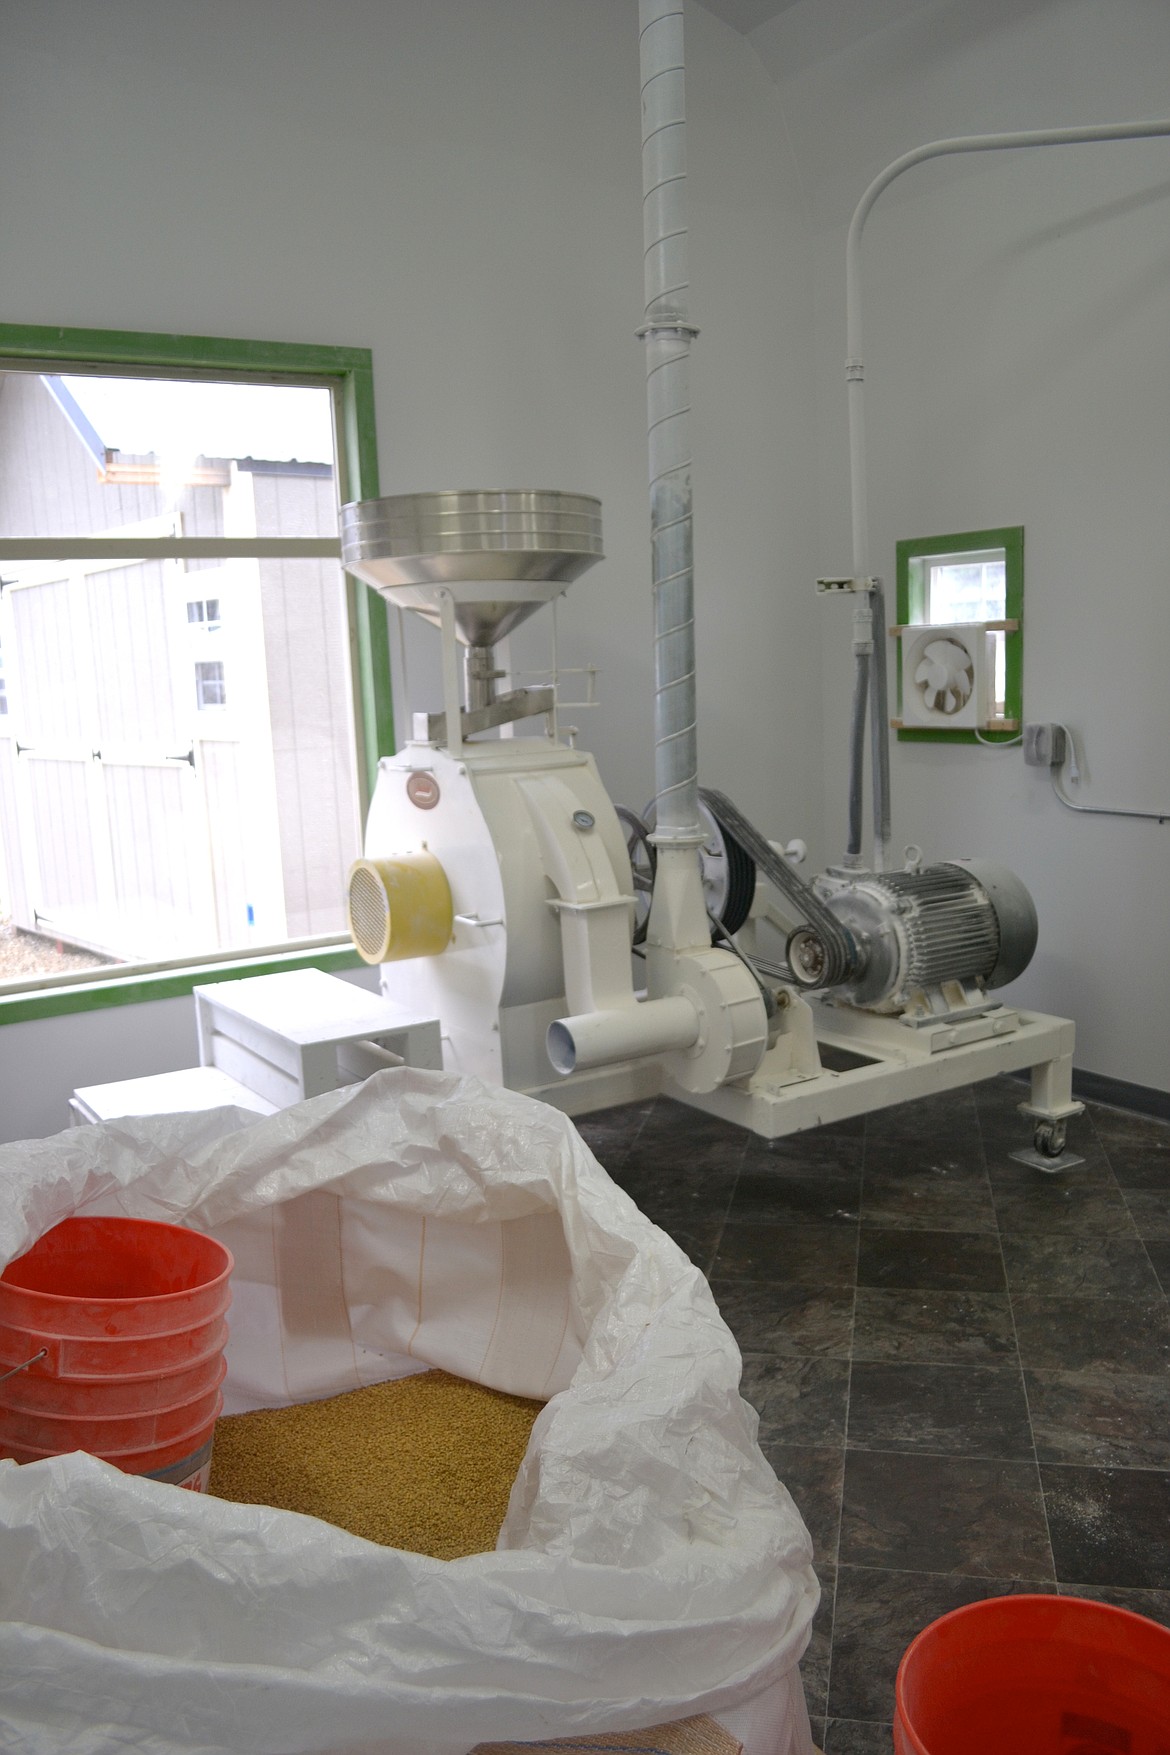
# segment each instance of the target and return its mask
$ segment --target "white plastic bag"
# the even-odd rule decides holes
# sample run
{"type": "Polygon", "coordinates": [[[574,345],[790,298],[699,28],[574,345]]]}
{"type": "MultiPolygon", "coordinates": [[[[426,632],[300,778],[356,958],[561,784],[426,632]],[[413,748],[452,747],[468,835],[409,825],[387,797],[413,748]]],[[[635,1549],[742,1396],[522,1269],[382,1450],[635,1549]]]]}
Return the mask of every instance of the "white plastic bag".
{"type": "Polygon", "coordinates": [[[818,1597],[805,1526],[756,1445],[756,1415],[738,1396],[740,1356],[700,1273],[601,1171],[570,1122],[549,1107],[472,1080],[402,1069],[260,1120],[233,1110],[102,1124],[0,1149],[0,1266],[76,1209],[185,1222],[218,1236],[235,1253],[226,1409],[289,1405],[435,1365],[510,1393],[549,1400],[537,1420],[496,1551],[447,1563],[373,1545],[311,1517],[217,1500],[126,1474],[81,1453],[0,1471],[0,1747],[20,1755],[303,1755],[462,1755],[478,1742],[580,1737],[710,1713],[754,1755],[807,1755],[812,1746],[797,1669],[818,1597]]]}

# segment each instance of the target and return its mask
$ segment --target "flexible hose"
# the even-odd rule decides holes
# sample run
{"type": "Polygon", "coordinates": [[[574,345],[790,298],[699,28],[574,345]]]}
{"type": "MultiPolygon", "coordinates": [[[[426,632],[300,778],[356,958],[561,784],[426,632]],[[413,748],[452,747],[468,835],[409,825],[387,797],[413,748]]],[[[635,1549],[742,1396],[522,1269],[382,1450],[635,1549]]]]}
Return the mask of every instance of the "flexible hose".
{"type": "Polygon", "coordinates": [[[873,648],[869,659],[871,675],[870,697],[871,751],[874,844],[873,851],[873,867],[876,872],[884,872],[891,830],[889,728],[886,610],[884,590],[880,579],[874,578],[870,593],[873,623],[873,648]]]}
{"type": "Polygon", "coordinates": [[[846,860],[851,863],[860,860],[863,840],[863,773],[870,660],[868,655],[859,652],[856,656],[852,701],[849,752],[849,818],[846,860]]]}

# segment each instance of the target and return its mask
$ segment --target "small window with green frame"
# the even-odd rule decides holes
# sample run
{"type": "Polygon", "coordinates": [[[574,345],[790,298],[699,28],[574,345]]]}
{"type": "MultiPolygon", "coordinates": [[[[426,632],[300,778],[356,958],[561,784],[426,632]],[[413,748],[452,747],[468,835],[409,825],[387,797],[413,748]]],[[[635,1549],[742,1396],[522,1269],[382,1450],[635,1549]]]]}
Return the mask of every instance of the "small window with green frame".
{"type": "Polygon", "coordinates": [[[896,546],[897,677],[899,717],[892,721],[901,742],[998,743],[1016,739],[1022,722],[1023,620],[1023,526],[900,540],[896,546]]]}

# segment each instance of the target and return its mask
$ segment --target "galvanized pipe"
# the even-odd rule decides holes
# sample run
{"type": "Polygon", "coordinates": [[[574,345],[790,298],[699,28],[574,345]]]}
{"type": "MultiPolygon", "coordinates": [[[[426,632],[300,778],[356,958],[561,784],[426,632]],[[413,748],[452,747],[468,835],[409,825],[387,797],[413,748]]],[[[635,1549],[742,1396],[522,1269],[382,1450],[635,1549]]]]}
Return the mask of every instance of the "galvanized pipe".
{"type": "Polygon", "coordinates": [[[640,0],[645,323],[640,331],[646,347],[655,669],[656,842],[690,842],[703,838],[698,806],[693,578],[692,486],[689,441],[689,350],[695,331],[688,323],[685,109],[682,0],[640,0]]]}

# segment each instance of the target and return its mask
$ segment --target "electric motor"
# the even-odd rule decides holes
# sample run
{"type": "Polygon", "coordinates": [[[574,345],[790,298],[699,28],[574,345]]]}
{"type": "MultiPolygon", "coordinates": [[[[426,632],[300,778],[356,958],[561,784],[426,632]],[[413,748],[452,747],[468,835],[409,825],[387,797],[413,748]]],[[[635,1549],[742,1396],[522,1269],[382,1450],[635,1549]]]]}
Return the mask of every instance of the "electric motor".
{"type": "MultiPolygon", "coordinates": [[[[813,888],[855,941],[856,967],[843,982],[831,985],[831,992],[863,1008],[897,1008],[911,993],[958,981],[989,990],[1013,981],[1030,962],[1037,940],[1037,915],[1029,891],[1011,871],[988,863],[961,860],[903,872],[853,874],[839,871],[817,879],[813,888]]],[[[809,988],[830,987],[823,979],[824,960],[820,936],[814,927],[803,927],[789,936],[788,955],[794,980],[809,988]]]]}

